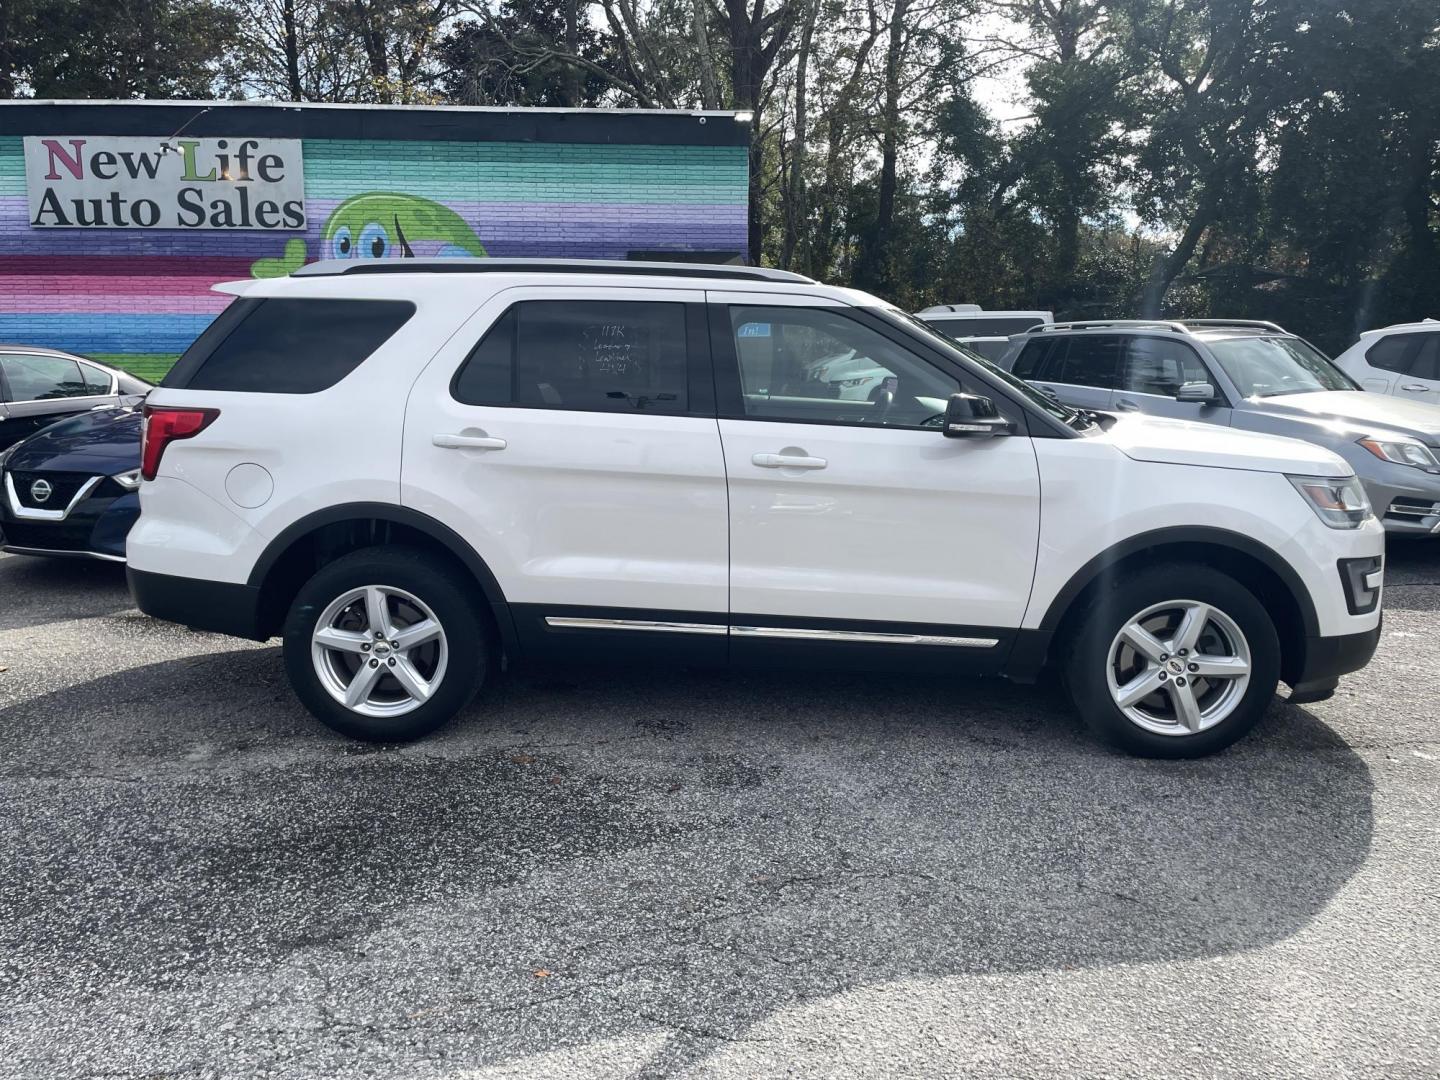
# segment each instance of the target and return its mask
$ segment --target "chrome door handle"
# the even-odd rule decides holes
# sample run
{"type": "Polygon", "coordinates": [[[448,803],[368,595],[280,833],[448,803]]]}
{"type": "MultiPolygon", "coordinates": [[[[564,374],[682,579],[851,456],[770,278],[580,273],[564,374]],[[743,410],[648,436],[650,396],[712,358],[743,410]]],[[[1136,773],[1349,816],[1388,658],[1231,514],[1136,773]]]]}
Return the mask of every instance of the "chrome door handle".
{"type": "Polygon", "coordinates": [[[1123,411],[1139,411],[1140,407],[1137,403],[1124,399],[1120,399],[1115,402],[1116,408],[1123,411]]]}
{"type": "Polygon", "coordinates": [[[767,468],[824,469],[828,463],[824,458],[796,455],[757,453],[752,456],[752,463],[758,467],[767,468]]]}
{"type": "Polygon", "coordinates": [[[1419,392],[1424,392],[1429,390],[1428,386],[1424,384],[1402,384],[1399,388],[1404,391],[1419,392]]]}
{"type": "Polygon", "coordinates": [[[435,434],[432,439],[433,445],[440,448],[453,449],[469,449],[502,450],[508,446],[506,439],[496,437],[449,434],[435,434]]]}

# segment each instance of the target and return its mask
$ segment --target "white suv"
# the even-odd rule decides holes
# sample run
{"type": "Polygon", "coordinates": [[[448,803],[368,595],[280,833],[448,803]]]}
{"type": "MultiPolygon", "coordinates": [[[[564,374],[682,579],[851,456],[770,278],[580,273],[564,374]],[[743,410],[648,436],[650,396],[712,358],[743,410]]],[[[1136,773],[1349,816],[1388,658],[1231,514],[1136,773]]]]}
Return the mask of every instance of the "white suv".
{"type": "Polygon", "coordinates": [[[502,658],[632,659],[665,671],[680,663],[817,664],[1002,675],[1030,682],[1053,660],[1084,717],[1109,740],[1140,754],[1193,757],[1228,745],[1254,723],[1284,679],[1294,701],[1317,700],[1370,658],[1378,639],[1383,537],[1346,462],[1300,441],[1136,417],[1101,424],[1034,391],[879,299],[774,270],[688,265],[421,259],[392,263],[318,263],[287,277],[221,286],[237,297],[148,398],[140,518],[128,541],[130,586],[145,613],[259,641],[280,633],[294,690],[320,720],[354,738],[403,741],[430,732],[461,710],[502,658]],[[808,375],[817,359],[851,350],[884,366],[895,384],[873,399],[843,397],[808,375]]]}
{"type": "Polygon", "coordinates": [[[1416,323],[1399,324],[1363,332],[1358,341],[1334,360],[1336,364],[1369,391],[1440,406],[1440,321],[1427,319],[1416,323]]]}

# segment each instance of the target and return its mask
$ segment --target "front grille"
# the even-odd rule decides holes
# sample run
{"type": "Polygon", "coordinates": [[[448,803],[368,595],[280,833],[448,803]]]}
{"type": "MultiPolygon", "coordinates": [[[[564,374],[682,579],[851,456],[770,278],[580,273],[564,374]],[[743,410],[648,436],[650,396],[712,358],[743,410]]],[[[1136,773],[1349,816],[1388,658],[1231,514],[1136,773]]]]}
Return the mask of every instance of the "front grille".
{"type": "Polygon", "coordinates": [[[56,551],[84,551],[89,550],[93,521],[77,526],[60,523],[49,524],[29,523],[10,521],[3,526],[3,542],[17,547],[56,551]]]}
{"type": "Polygon", "coordinates": [[[1424,519],[1440,516],[1440,502],[1404,497],[1398,497],[1392,501],[1386,513],[1386,518],[1417,523],[1422,523],[1424,519]]]}
{"type": "Polygon", "coordinates": [[[22,507],[39,510],[54,511],[63,511],[83,485],[92,479],[92,474],[61,472],[10,471],[17,499],[22,507]],[[47,482],[52,489],[45,501],[38,501],[31,492],[35,482],[40,480],[47,482]]]}

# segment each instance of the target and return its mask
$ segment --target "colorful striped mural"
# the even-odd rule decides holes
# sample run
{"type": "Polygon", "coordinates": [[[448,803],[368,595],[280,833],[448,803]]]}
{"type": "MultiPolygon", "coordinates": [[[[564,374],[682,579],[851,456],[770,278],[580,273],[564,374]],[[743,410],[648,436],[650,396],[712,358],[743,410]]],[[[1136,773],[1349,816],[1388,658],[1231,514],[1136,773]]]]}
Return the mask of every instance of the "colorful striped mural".
{"type": "MultiPolygon", "coordinates": [[[[0,133],[0,340],[53,346],[106,360],[150,379],[158,378],[229,300],[209,290],[218,281],[279,274],[322,257],[404,257],[391,224],[398,222],[410,254],[626,258],[640,252],[703,252],[745,254],[747,167],[745,147],[737,145],[432,140],[303,138],[306,231],[294,232],[31,228],[28,221],[22,136],[0,133]]],[[[624,133],[625,117],[612,114],[615,131],[624,133]]],[[[223,115],[209,126],[224,131],[223,115]]]]}

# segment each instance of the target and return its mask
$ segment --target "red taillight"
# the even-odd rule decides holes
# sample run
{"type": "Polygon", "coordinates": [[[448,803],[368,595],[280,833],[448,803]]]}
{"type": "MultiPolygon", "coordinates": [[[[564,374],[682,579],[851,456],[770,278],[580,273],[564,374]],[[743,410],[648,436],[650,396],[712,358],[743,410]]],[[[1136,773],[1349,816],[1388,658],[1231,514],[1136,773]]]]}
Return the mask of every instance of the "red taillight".
{"type": "Polygon", "coordinates": [[[220,410],[205,408],[173,408],[145,405],[143,412],[142,457],[141,475],[146,481],[155,479],[164,450],[170,442],[189,438],[199,433],[218,417],[220,410]]]}

